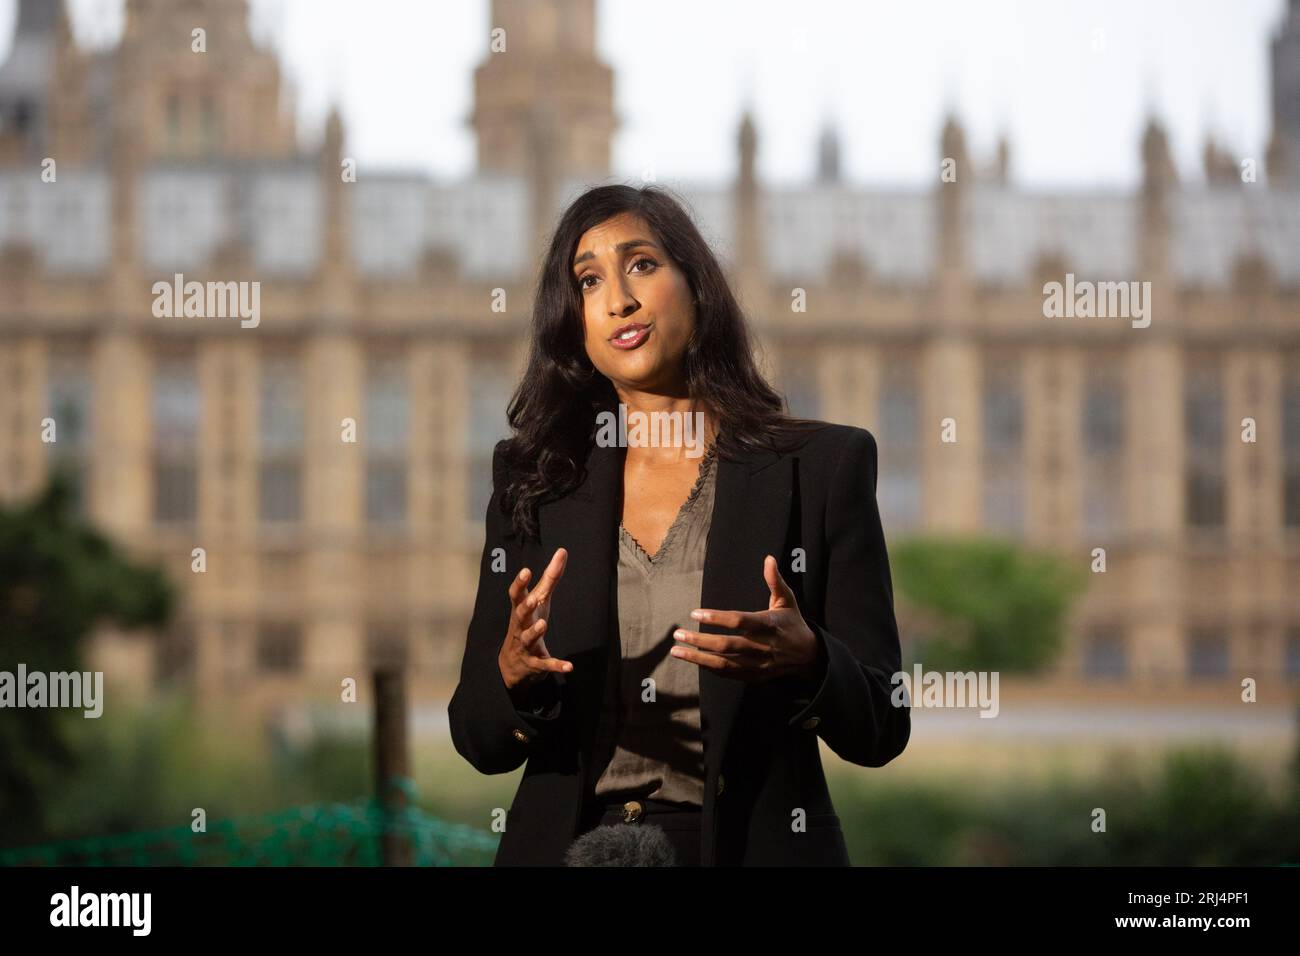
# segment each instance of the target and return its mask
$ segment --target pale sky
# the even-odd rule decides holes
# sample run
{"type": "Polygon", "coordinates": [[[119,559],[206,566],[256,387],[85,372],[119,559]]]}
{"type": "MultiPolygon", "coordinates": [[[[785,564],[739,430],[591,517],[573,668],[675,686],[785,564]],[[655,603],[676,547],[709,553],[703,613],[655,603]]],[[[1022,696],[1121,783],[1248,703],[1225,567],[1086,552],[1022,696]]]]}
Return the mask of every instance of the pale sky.
{"type": "MultiPolygon", "coordinates": [[[[631,178],[652,167],[657,178],[724,182],[734,175],[736,128],[743,106],[752,103],[759,128],[759,175],[770,183],[795,184],[813,177],[818,129],[831,116],[841,131],[844,178],[861,184],[930,185],[937,170],[939,129],[948,106],[957,108],[974,158],[986,162],[1001,131],[1010,137],[1012,179],[1033,188],[1132,186],[1140,176],[1138,139],[1150,108],[1165,121],[1182,176],[1199,180],[1204,135],[1212,130],[1237,158],[1262,155],[1269,131],[1269,41],[1284,16],[1285,0],[839,0],[597,0],[598,53],[615,71],[615,104],[623,123],[614,141],[614,175],[631,178]]],[[[426,171],[440,178],[457,178],[472,170],[474,141],[464,121],[470,110],[472,68],[487,52],[490,4],[483,0],[252,0],[254,35],[280,52],[285,74],[295,85],[303,135],[315,138],[329,102],[340,101],[348,134],[347,150],[365,166],[426,171]]],[[[111,42],[120,30],[123,0],[71,0],[78,36],[91,43],[111,42]]],[[[16,0],[0,0],[0,57],[8,50],[16,0]]]]}

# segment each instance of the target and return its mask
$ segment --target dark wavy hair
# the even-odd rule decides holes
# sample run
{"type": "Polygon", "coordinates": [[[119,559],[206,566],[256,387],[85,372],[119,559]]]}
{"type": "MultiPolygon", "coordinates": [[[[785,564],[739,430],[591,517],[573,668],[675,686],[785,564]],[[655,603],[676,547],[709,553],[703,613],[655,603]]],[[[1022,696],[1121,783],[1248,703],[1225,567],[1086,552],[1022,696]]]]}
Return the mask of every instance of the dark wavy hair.
{"type": "Polygon", "coordinates": [[[598,412],[617,410],[618,398],[611,381],[593,367],[584,345],[582,294],[571,266],[584,232],[624,212],[643,218],[672,262],[684,273],[695,302],[696,324],[683,357],[689,394],[710,410],[717,423],[716,452],[719,459],[731,458],[742,449],[764,448],[783,452],[797,446],[804,431],[826,423],[790,416],[783,400],[759,372],[745,318],[716,257],[681,204],[666,188],[613,184],[589,188],[566,209],[553,233],[541,268],[533,309],[528,366],[510,400],[507,415],[513,434],[498,445],[502,455],[500,507],[519,537],[537,537],[537,506],[545,499],[562,497],[582,484],[586,460],[595,442],[598,412]]]}

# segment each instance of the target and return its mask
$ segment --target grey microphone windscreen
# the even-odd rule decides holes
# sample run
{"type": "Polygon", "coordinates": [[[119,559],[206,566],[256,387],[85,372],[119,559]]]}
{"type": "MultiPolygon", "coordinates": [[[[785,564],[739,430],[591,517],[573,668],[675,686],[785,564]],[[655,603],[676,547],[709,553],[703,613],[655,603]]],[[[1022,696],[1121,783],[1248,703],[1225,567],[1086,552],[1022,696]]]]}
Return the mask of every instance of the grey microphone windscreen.
{"type": "Polygon", "coordinates": [[[566,866],[675,866],[676,853],[662,828],[656,824],[643,823],[638,825],[618,824],[599,826],[577,838],[565,853],[566,866]]]}

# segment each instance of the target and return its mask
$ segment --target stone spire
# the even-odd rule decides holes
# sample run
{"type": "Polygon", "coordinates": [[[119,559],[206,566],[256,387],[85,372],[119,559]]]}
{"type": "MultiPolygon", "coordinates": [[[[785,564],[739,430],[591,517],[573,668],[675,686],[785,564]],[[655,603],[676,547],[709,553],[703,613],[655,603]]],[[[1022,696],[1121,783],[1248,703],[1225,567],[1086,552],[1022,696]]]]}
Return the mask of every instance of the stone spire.
{"type": "Polygon", "coordinates": [[[1230,153],[1219,145],[1214,136],[1211,134],[1206,136],[1202,154],[1205,179],[1210,185],[1221,186],[1230,186],[1240,184],[1241,180],[1236,163],[1230,153]]]}
{"type": "Polygon", "coordinates": [[[1164,126],[1152,115],[1148,120],[1141,139],[1141,151],[1143,170],[1141,194],[1141,257],[1144,273],[1154,277],[1167,276],[1172,266],[1170,255],[1172,246],[1172,195],[1178,184],[1177,170],[1173,162],[1164,126]]]}
{"type": "Polygon", "coordinates": [[[343,167],[345,135],[343,122],[338,106],[333,104],[328,114],[318,158],[318,168],[324,213],[324,237],[320,262],[319,311],[322,323],[327,326],[337,326],[345,323],[355,311],[355,277],[349,245],[351,189],[355,189],[355,181],[343,181],[343,167]]]}
{"type": "Polygon", "coordinates": [[[999,137],[994,158],[991,169],[991,179],[1001,185],[1006,185],[1009,179],[1010,149],[1008,136],[1004,133],[999,137]]]}
{"type": "Polygon", "coordinates": [[[751,110],[746,108],[737,133],[738,171],[734,189],[736,269],[743,283],[750,283],[761,273],[762,265],[759,205],[759,188],[756,167],[758,136],[755,122],[751,110]]]}
{"type": "Polygon", "coordinates": [[[571,175],[599,179],[609,174],[611,139],[618,124],[613,105],[613,72],[597,55],[595,44],[596,0],[492,0],[485,58],[474,71],[474,108],[469,120],[477,139],[478,169],[530,176],[536,158],[532,149],[539,135],[553,144],[553,167],[571,175]],[[541,122],[555,126],[551,131],[538,131],[541,122]]]}
{"type": "MultiPolygon", "coordinates": [[[[1271,88],[1274,131],[1285,144],[1284,154],[1291,163],[1300,162],[1300,0],[1289,0],[1286,13],[1271,47],[1271,88]]],[[[1289,171],[1293,180],[1296,169],[1289,171]]]]}
{"type": "Polygon", "coordinates": [[[1162,124],[1155,117],[1150,117],[1143,132],[1141,149],[1143,168],[1143,188],[1147,191],[1165,191],[1177,185],[1178,179],[1176,167],[1173,161],[1166,133],[1162,124]]]}
{"type": "Polygon", "coordinates": [[[963,275],[965,267],[964,218],[963,213],[965,198],[970,192],[966,185],[975,172],[970,164],[963,127],[955,115],[949,114],[941,131],[939,164],[936,170],[938,230],[938,267],[941,284],[955,288],[952,280],[963,275]]]}
{"type": "Polygon", "coordinates": [[[838,130],[829,120],[824,126],[819,137],[817,155],[817,182],[821,184],[838,184],[841,180],[841,145],[838,130]]]}

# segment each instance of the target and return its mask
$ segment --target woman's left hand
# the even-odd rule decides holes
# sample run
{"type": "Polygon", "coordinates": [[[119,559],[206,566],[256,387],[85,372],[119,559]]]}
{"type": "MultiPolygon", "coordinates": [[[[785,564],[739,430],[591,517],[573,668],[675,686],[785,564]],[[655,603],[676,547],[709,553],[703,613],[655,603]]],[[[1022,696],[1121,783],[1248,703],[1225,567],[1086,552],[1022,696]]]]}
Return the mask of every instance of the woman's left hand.
{"type": "Polygon", "coordinates": [[[737,635],[708,634],[682,629],[674,631],[674,637],[691,647],[674,646],[671,650],[673,656],[712,670],[724,677],[754,683],[785,677],[799,677],[819,683],[825,666],[819,640],[801,615],[793,592],[781,576],[776,558],[767,554],[764,563],[764,577],[770,589],[769,608],[764,611],[697,609],[690,614],[694,620],[741,632],[737,635]]]}

